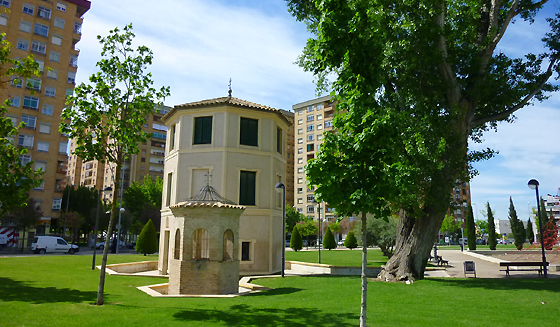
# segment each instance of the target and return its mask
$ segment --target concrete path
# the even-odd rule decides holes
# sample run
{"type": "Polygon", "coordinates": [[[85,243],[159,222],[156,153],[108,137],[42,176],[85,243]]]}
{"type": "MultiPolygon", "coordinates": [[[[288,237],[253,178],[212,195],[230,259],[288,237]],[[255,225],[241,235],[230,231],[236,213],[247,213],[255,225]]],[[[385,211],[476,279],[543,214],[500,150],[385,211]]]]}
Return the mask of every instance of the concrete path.
{"type": "MultiPolygon", "coordinates": [[[[443,277],[452,277],[465,278],[463,261],[472,261],[475,263],[476,275],[477,278],[505,278],[506,276],[505,271],[500,271],[506,268],[499,266],[500,259],[495,258],[474,253],[467,251],[462,252],[459,250],[439,250],[438,253],[443,259],[449,261],[449,265],[445,271],[448,276],[440,276],[443,277]]],[[[520,271],[518,272],[510,270],[510,278],[538,278],[538,271],[520,271]]],[[[560,272],[556,271],[548,271],[548,277],[555,278],[560,278],[560,272]]],[[[427,277],[435,277],[428,272],[427,277]]],[[[468,274],[468,277],[472,277],[472,274],[468,274]]]]}

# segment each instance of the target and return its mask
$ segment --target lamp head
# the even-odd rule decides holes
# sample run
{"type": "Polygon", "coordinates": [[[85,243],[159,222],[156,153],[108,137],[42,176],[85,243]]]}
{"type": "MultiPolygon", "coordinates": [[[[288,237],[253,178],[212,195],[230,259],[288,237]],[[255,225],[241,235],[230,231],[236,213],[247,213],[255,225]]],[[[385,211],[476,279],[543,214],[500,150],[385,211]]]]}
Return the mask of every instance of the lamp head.
{"type": "Polygon", "coordinates": [[[275,185],[275,187],[276,191],[280,193],[283,191],[281,190],[285,190],[285,185],[283,183],[279,182],[275,185]]]}
{"type": "Polygon", "coordinates": [[[531,179],[528,183],[528,187],[533,190],[538,188],[539,184],[539,182],[535,179],[531,179]]]}

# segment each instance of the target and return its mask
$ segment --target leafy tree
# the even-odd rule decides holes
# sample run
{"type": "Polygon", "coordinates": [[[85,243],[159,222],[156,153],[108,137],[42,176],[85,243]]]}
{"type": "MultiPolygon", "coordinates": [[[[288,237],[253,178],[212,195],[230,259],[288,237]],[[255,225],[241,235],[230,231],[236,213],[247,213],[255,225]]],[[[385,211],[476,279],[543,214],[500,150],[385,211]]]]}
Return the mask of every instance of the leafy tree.
{"type": "Polygon", "coordinates": [[[35,199],[30,198],[25,202],[25,205],[17,207],[12,213],[11,215],[15,223],[15,225],[19,230],[23,232],[22,243],[21,251],[23,252],[24,248],[25,238],[26,232],[32,227],[38,224],[42,216],[42,212],[36,207],[35,199]]]}
{"type": "Polygon", "coordinates": [[[476,250],[476,234],[475,225],[472,208],[471,204],[469,203],[467,207],[466,223],[467,235],[467,239],[469,250],[476,250]]]}
{"type": "Polygon", "coordinates": [[[558,244],[558,227],[554,220],[555,219],[550,219],[544,227],[543,226],[544,232],[543,231],[544,239],[544,245],[546,250],[552,250],[554,245],[558,244]]]}
{"type": "Polygon", "coordinates": [[[330,250],[332,249],[336,249],[337,245],[333,234],[330,228],[326,228],[326,231],[323,240],[323,248],[330,250]]]}
{"type": "Polygon", "coordinates": [[[522,221],[519,220],[511,197],[510,196],[509,217],[510,225],[512,232],[514,240],[515,245],[518,250],[521,250],[525,241],[526,235],[524,227],[522,221]]]}
{"type": "MultiPolygon", "coordinates": [[[[533,20],[547,0],[537,2],[516,0],[495,3],[454,1],[410,2],[347,0],[327,0],[321,1],[287,0],[290,12],[299,20],[304,20],[315,37],[308,40],[299,64],[315,74],[320,86],[325,86],[328,74],[335,74],[332,90],[346,124],[335,123],[334,146],[322,146],[316,158],[325,169],[323,180],[310,178],[311,183],[317,185],[341,180],[341,174],[351,183],[362,185],[367,178],[377,181],[357,192],[338,187],[332,187],[352,203],[355,211],[363,209],[360,200],[366,194],[374,199],[384,198],[397,208],[400,215],[395,254],[387,263],[379,277],[384,280],[415,278],[423,278],[425,266],[435,236],[445,216],[455,181],[468,179],[467,162],[489,158],[495,153],[491,150],[468,153],[468,141],[481,142],[483,132],[496,128],[499,121],[513,121],[513,114],[519,109],[546,98],[549,93],[559,88],[547,81],[558,76],[558,55],[560,24],[556,18],[549,19],[550,32],[543,37],[544,53],[530,54],[521,59],[513,59],[495,50],[513,19],[533,20]],[[351,160],[353,164],[340,165],[341,172],[334,172],[331,168],[341,156],[331,155],[329,159],[321,160],[322,155],[338,150],[341,154],[357,159],[361,157],[349,155],[346,139],[353,139],[352,151],[356,153],[372,153],[372,161],[351,160]],[[365,168],[362,174],[353,174],[360,165],[365,168]],[[384,133],[396,135],[387,142],[384,133]],[[384,124],[392,126],[391,130],[378,127],[384,124]],[[383,153],[385,158],[378,160],[377,153],[383,153]]],[[[322,199],[340,211],[339,201],[332,202],[326,194],[322,199]]],[[[365,319],[360,319],[360,324],[365,326],[365,319]]]]}
{"type": "Polygon", "coordinates": [[[351,250],[357,247],[358,245],[357,240],[352,230],[350,231],[349,231],[346,237],[344,244],[345,247],[351,249],[351,250]]]}
{"type": "Polygon", "coordinates": [[[486,234],[488,233],[488,222],[484,220],[476,220],[475,223],[477,227],[477,236],[481,238],[486,234]]]}
{"type": "Polygon", "coordinates": [[[296,208],[292,206],[286,205],[286,233],[290,233],[294,228],[297,223],[304,220],[305,219],[304,215],[298,212],[296,208]]]}
{"type": "Polygon", "coordinates": [[[496,246],[497,242],[496,237],[496,233],[494,220],[494,216],[490,206],[489,202],[487,202],[487,210],[486,210],[488,225],[488,241],[489,249],[492,250],[496,250],[496,246]]]}
{"type": "Polygon", "coordinates": [[[303,244],[301,235],[298,228],[295,225],[294,228],[292,230],[290,241],[290,246],[293,250],[297,252],[303,248],[303,244]]]}
{"type": "Polygon", "coordinates": [[[161,178],[152,179],[151,175],[146,175],[144,178],[143,183],[138,182],[134,182],[125,191],[123,197],[123,205],[134,218],[140,220],[143,226],[150,219],[154,220],[154,225],[159,228],[161,217],[160,215],[157,216],[153,214],[157,210],[158,214],[161,208],[163,181],[161,178]]]}
{"type": "Polygon", "coordinates": [[[309,245],[309,236],[312,235],[316,235],[318,231],[318,228],[312,220],[306,217],[305,220],[301,221],[302,222],[297,223],[295,227],[298,229],[299,233],[302,237],[307,237],[307,248],[309,245]]]}
{"type": "Polygon", "coordinates": [[[73,185],[67,185],[63,192],[61,208],[65,211],[68,206],[68,212],[73,212],[78,213],[81,218],[83,218],[83,222],[80,226],[80,229],[76,233],[82,232],[87,233],[91,232],[95,223],[95,217],[98,198],[98,190],[80,184],[76,189],[73,185]]]}
{"type": "MultiPolygon", "coordinates": [[[[110,31],[107,37],[97,36],[102,46],[102,58],[97,64],[99,71],[89,77],[90,84],[81,84],[75,88],[75,94],[66,98],[68,106],[63,112],[62,117],[64,121],[60,124],[60,131],[67,134],[76,141],[77,146],[75,152],[83,161],[98,160],[102,163],[107,162],[113,164],[114,181],[120,180],[121,168],[126,154],[135,154],[139,153],[138,144],[145,141],[149,134],[141,130],[147,117],[169,92],[169,88],[162,87],[159,91],[154,88],[151,74],[145,71],[152,62],[153,52],[145,46],[140,46],[135,49],[131,46],[134,36],[131,23],[121,31],[117,28],[110,31]]],[[[109,247],[104,247],[96,305],[102,305],[107,257],[109,247]]],[[[111,215],[105,242],[109,244],[117,214],[117,191],[113,192],[111,215]]]]}
{"type": "Polygon", "coordinates": [[[527,228],[526,231],[529,244],[533,244],[535,235],[533,230],[533,226],[531,221],[529,217],[527,224],[527,228]]]}
{"type": "Polygon", "coordinates": [[[136,251],[145,255],[154,253],[158,251],[158,242],[157,233],[153,223],[150,219],[142,230],[137,240],[135,249],[136,251]]]}
{"type": "Polygon", "coordinates": [[[453,215],[454,214],[446,214],[445,218],[444,219],[440,228],[440,232],[444,234],[446,234],[453,238],[457,238],[461,230],[461,225],[462,225],[461,221],[457,221],[453,215]]]}
{"type": "MultiPolygon", "coordinates": [[[[16,146],[15,141],[18,136],[18,129],[24,127],[24,123],[14,126],[11,119],[5,116],[9,110],[5,109],[11,107],[11,99],[5,99],[0,106],[0,211],[0,217],[4,216],[7,212],[18,210],[19,207],[26,206],[29,195],[29,190],[41,184],[41,179],[42,171],[34,171],[33,166],[33,162],[22,164],[20,157],[28,152],[26,148],[16,146]]],[[[0,76],[16,76],[16,80],[22,80],[25,78],[33,76],[40,76],[41,72],[38,69],[39,65],[34,60],[32,55],[22,59],[9,59],[11,44],[5,38],[5,33],[0,34],[0,76]]],[[[0,89],[4,89],[6,84],[11,83],[11,78],[0,83],[0,89]]]]}
{"type": "Polygon", "coordinates": [[[64,224],[67,227],[72,231],[72,244],[76,244],[76,238],[78,237],[80,228],[81,228],[85,221],[85,219],[82,215],[77,213],[78,212],[72,212],[68,211],[70,212],[65,212],[63,216],[64,224]]]}
{"type": "Polygon", "coordinates": [[[375,217],[368,217],[367,224],[368,231],[371,231],[372,239],[372,244],[378,246],[382,252],[385,257],[391,258],[394,252],[394,248],[396,243],[396,233],[398,222],[398,217],[391,216],[386,219],[388,220],[373,218],[375,217]]]}

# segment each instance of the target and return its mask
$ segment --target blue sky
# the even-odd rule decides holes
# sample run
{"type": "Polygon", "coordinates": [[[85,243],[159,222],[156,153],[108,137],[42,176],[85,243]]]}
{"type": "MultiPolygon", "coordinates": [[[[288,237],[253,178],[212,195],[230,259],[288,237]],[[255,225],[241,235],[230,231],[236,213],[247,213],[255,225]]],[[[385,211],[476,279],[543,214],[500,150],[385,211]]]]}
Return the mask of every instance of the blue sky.
{"type": "MultiPolygon", "coordinates": [[[[147,6],[144,1],[120,0],[95,0],[84,18],[81,41],[77,45],[80,50],[77,82],[86,81],[89,76],[96,71],[95,64],[100,58],[100,46],[96,38],[98,34],[107,35],[109,30],[133,22],[136,45],[143,44],[154,50],[154,62],[151,68],[156,86],[171,86],[171,95],[164,103],[169,106],[227,95],[229,78],[232,78],[233,96],[246,100],[281,109],[291,109],[292,105],[317,97],[312,75],[304,72],[295,63],[309,35],[304,25],[290,16],[283,0],[160,0],[147,6]]],[[[490,147],[500,151],[499,155],[488,161],[476,164],[480,174],[471,181],[472,202],[478,219],[484,218],[480,213],[488,200],[498,219],[507,219],[510,195],[512,197],[519,216],[525,220],[529,215],[528,206],[535,206],[535,193],[526,186],[531,178],[539,180],[541,194],[557,194],[560,183],[560,146],[555,138],[560,137],[560,94],[555,94],[549,100],[518,111],[515,124],[500,124],[497,133],[492,131],[486,134],[484,143],[473,148],[490,147]]],[[[522,22],[515,22],[508,31],[498,49],[509,55],[517,55],[527,50],[538,52],[546,23],[538,17],[534,26],[528,26],[522,22]]],[[[553,0],[545,9],[545,13],[559,12],[559,0],[553,0]]]]}

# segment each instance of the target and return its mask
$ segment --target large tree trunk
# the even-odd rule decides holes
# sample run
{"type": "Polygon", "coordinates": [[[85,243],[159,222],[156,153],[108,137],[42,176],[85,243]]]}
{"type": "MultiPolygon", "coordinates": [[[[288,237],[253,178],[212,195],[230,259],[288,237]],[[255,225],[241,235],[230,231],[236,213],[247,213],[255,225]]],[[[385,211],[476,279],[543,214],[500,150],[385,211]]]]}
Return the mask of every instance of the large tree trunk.
{"type": "Polygon", "coordinates": [[[361,221],[362,219],[362,264],[361,283],[362,289],[361,302],[360,327],[366,327],[367,313],[366,314],[367,304],[367,280],[366,276],[367,266],[367,234],[366,213],[363,211],[361,221]]]}

